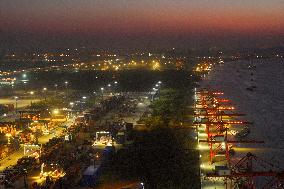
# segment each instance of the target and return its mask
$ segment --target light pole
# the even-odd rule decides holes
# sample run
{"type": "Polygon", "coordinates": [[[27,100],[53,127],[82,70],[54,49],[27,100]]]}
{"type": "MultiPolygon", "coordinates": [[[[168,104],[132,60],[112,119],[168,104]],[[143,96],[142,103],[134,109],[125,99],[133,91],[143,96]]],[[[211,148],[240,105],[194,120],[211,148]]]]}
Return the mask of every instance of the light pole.
{"type": "Polygon", "coordinates": [[[102,86],[101,90],[102,94],[102,102],[103,100],[103,96],[104,88],[102,86]]]}
{"type": "Polygon", "coordinates": [[[46,100],[46,94],[47,88],[45,86],[43,89],[44,96],[45,102],[46,100]]]}
{"type": "Polygon", "coordinates": [[[24,83],[24,87],[25,93],[27,88],[26,86],[27,82],[26,81],[22,82],[24,83]]]}
{"type": "Polygon", "coordinates": [[[159,89],[153,88],[152,87],[153,92],[150,93],[152,94],[151,98],[152,102],[154,100],[154,96],[155,96],[158,90],[159,89]]]}
{"type": "Polygon", "coordinates": [[[108,86],[108,89],[110,95],[111,93],[111,84],[106,85],[108,86]]]}
{"type": "Polygon", "coordinates": [[[17,115],[17,106],[18,98],[19,97],[15,96],[15,111],[17,115]]]}
{"type": "Polygon", "coordinates": [[[117,86],[118,82],[116,81],[114,81],[114,86],[115,84],[114,89],[115,94],[117,91],[117,86]]]}
{"type": "Polygon", "coordinates": [[[34,92],[32,91],[30,92],[31,98],[31,106],[32,104],[32,98],[34,94],[34,92]]]}
{"type": "Polygon", "coordinates": [[[74,102],[70,102],[69,104],[71,107],[72,109],[74,105],[74,102]]]}
{"type": "Polygon", "coordinates": [[[84,102],[86,101],[87,97],[85,96],[82,97],[82,98],[84,102]]]}
{"type": "Polygon", "coordinates": [[[24,169],[24,185],[25,189],[28,189],[27,174],[27,171],[28,170],[24,169]]]}
{"type": "Polygon", "coordinates": [[[68,97],[68,81],[65,81],[66,93],[66,100],[68,97]]]}
{"type": "Polygon", "coordinates": [[[57,89],[58,85],[56,84],[54,84],[55,90],[55,94],[57,94],[57,89]]]}

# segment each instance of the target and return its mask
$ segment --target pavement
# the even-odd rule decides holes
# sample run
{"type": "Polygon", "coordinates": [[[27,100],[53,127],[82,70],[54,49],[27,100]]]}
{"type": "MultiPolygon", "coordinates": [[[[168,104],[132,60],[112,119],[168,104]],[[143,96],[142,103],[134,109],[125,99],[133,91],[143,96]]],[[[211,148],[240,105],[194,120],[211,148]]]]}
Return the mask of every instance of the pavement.
{"type": "Polygon", "coordinates": [[[18,160],[19,159],[24,156],[24,150],[22,146],[21,148],[16,151],[10,155],[0,161],[0,171],[2,171],[6,169],[8,167],[16,164],[18,160]]]}
{"type": "Polygon", "coordinates": [[[98,189],[123,189],[121,188],[130,189],[144,189],[144,187],[143,183],[135,181],[118,181],[120,182],[108,183],[101,185],[103,186],[98,186],[98,189]]]}
{"type": "MultiPolygon", "coordinates": [[[[34,103],[37,102],[38,102],[42,99],[37,98],[33,98],[31,99],[18,99],[17,102],[17,108],[22,108],[30,105],[32,101],[34,103]]],[[[0,98],[0,104],[13,104],[14,106],[15,108],[16,106],[16,100],[13,98],[0,98]]]]}
{"type": "MultiPolygon", "coordinates": [[[[25,148],[21,147],[13,153],[8,156],[0,161],[0,171],[2,171],[6,169],[7,167],[12,166],[16,164],[18,160],[19,159],[25,156],[24,153],[24,149],[25,148]]],[[[53,133],[51,133],[47,135],[42,135],[42,136],[38,138],[39,144],[44,144],[46,143],[55,136],[53,133]]],[[[58,133],[59,133],[65,129],[62,127],[57,127],[51,132],[58,133]]],[[[63,124],[69,126],[73,123],[74,119],[73,117],[72,119],[70,119],[66,122],[63,124]]]]}
{"type": "MultiPolygon", "coordinates": [[[[119,116],[119,119],[123,119],[125,122],[129,123],[133,123],[133,125],[137,124],[137,122],[143,114],[147,109],[150,104],[150,101],[147,99],[146,99],[142,101],[144,102],[139,102],[135,110],[135,113],[131,114],[130,114],[127,116],[122,116],[124,117],[119,116]]],[[[107,121],[115,119],[114,117],[117,115],[117,110],[113,110],[109,112],[109,113],[99,120],[97,124],[99,125],[103,125],[107,121]]],[[[142,98],[145,96],[140,96],[138,97],[142,98]]]]}
{"type": "MultiPolygon", "coordinates": [[[[146,98],[143,102],[139,102],[137,106],[136,105],[135,113],[125,117],[118,117],[123,120],[128,123],[133,123],[133,125],[137,124],[137,122],[143,114],[147,109],[150,104],[150,101],[147,99],[146,98]]],[[[106,121],[111,119],[115,116],[117,112],[115,111],[111,111],[105,116],[101,119],[100,120],[100,124],[104,124],[105,122],[106,121]]],[[[95,143],[94,148],[98,149],[102,149],[105,148],[106,145],[104,144],[96,144],[95,143]]],[[[121,147],[123,145],[119,144],[114,144],[114,145],[116,148],[117,149],[121,147]]]]}
{"type": "Polygon", "coordinates": [[[147,99],[146,98],[143,102],[139,102],[137,106],[134,114],[126,117],[122,117],[122,118],[125,122],[132,123],[134,124],[132,125],[136,125],[138,120],[140,119],[143,114],[147,109],[150,104],[150,101],[147,99]]]}
{"type": "MultiPolygon", "coordinates": [[[[199,142],[198,145],[199,152],[200,156],[200,165],[201,185],[201,189],[223,189],[225,188],[223,179],[216,179],[218,178],[210,179],[205,179],[204,175],[205,176],[208,173],[214,173],[214,171],[213,171],[216,165],[226,165],[226,161],[219,161],[212,164],[211,163],[209,157],[209,147],[208,143],[203,143],[199,142]]],[[[198,140],[207,140],[207,135],[205,132],[205,124],[201,124],[198,129],[198,140]]],[[[220,157],[220,159],[224,159],[226,157],[220,157]]]]}
{"type": "MultiPolygon", "coordinates": [[[[131,114],[129,116],[123,117],[119,117],[123,119],[124,119],[125,122],[133,123],[135,125],[142,115],[147,109],[147,108],[150,103],[151,102],[147,99],[143,100],[143,102],[139,102],[136,108],[135,113],[131,114]]],[[[22,147],[7,157],[1,160],[0,163],[0,171],[2,171],[8,167],[16,164],[18,160],[19,159],[25,156],[23,147],[22,147]]],[[[46,143],[57,134],[61,133],[64,129],[63,127],[59,126],[52,131],[47,135],[42,135],[42,136],[38,138],[39,144],[44,144],[46,143]]],[[[100,120],[100,123],[103,124],[108,120],[112,119],[116,114],[116,110],[114,110],[110,112],[100,120]]],[[[61,125],[65,125],[68,127],[73,124],[75,118],[71,118],[73,119],[70,119],[66,122],[61,124],[61,125]]],[[[39,182],[38,177],[35,175],[39,175],[37,171],[34,175],[35,177],[31,177],[34,182],[35,180],[39,182]]],[[[22,186],[23,180],[20,179],[16,182],[20,182],[17,184],[15,183],[16,187],[17,185],[22,186]]]]}

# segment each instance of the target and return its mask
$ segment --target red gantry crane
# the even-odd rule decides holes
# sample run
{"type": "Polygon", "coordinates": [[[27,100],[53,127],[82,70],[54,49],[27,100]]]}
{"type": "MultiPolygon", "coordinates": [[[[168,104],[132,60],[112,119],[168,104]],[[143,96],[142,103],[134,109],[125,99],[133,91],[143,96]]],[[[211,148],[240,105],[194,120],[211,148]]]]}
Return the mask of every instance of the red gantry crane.
{"type": "Polygon", "coordinates": [[[284,189],[284,171],[280,168],[267,161],[260,158],[251,153],[247,153],[244,157],[239,160],[236,164],[229,169],[227,166],[227,168],[223,167],[223,171],[219,169],[215,168],[215,172],[206,174],[206,178],[213,178],[220,177],[224,178],[226,189],[230,188],[231,189],[237,188],[242,189],[284,189]]]}
{"type": "MultiPolygon", "coordinates": [[[[230,162],[230,149],[234,143],[263,143],[263,141],[254,141],[256,140],[246,141],[228,140],[228,136],[227,134],[230,125],[245,125],[252,124],[252,122],[236,120],[224,120],[223,117],[225,116],[231,118],[240,116],[244,116],[246,114],[239,114],[232,111],[236,108],[229,106],[223,106],[218,102],[218,98],[215,96],[224,94],[221,92],[211,92],[205,91],[207,92],[200,92],[199,105],[200,107],[195,108],[200,112],[195,113],[195,124],[205,124],[205,131],[207,134],[207,140],[199,140],[199,142],[207,142],[209,146],[210,150],[209,158],[212,165],[213,162],[213,158],[219,155],[225,155],[228,165],[230,162]]],[[[226,98],[219,101],[230,102],[226,98]]]]}
{"type": "Polygon", "coordinates": [[[195,114],[195,124],[199,125],[203,124],[207,125],[205,131],[207,134],[207,140],[199,140],[199,142],[205,142],[209,144],[210,148],[210,152],[209,157],[212,164],[213,162],[213,158],[219,154],[223,154],[226,158],[227,166],[215,166],[215,172],[206,174],[207,178],[217,177],[224,178],[226,188],[235,189],[235,188],[242,189],[284,189],[284,171],[271,163],[259,158],[251,153],[249,153],[235,164],[231,166],[232,163],[230,157],[230,148],[232,144],[241,143],[264,143],[264,141],[248,140],[240,140],[228,139],[228,132],[230,128],[227,126],[234,125],[242,125],[253,124],[247,121],[231,120],[229,119],[245,115],[234,112],[234,107],[224,106],[221,104],[230,102],[226,99],[218,99],[217,96],[224,94],[221,92],[210,92],[207,90],[203,90],[195,94],[199,96],[195,107],[196,111],[195,114]],[[225,120],[224,117],[228,117],[225,120]]]}

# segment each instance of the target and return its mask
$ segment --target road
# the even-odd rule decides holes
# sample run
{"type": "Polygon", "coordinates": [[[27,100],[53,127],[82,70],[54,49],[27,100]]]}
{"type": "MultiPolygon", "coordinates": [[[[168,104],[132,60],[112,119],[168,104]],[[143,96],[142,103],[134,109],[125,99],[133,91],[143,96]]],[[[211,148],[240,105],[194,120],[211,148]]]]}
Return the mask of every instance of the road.
{"type": "MultiPolygon", "coordinates": [[[[22,147],[7,157],[1,160],[0,163],[0,171],[2,171],[6,169],[8,167],[16,164],[18,160],[19,159],[25,156],[24,153],[24,147],[22,147]]],[[[38,138],[39,144],[44,144],[48,142],[51,138],[52,138],[56,136],[52,133],[51,133],[47,135],[42,135],[42,136],[38,138]]],[[[62,127],[57,127],[51,132],[57,133],[61,132],[65,129],[62,127]]],[[[69,126],[73,123],[74,119],[73,117],[72,119],[70,119],[66,122],[63,124],[69,126]]]]}
{"type": "Polygon", "coordinates": [[[107,183],[97,187],[99,188],[97,189],[119,189],[123,188],[132,189],[144,189],[143,183],[135,181],[119,181],[121,182],[111,183],[107,183]]]}
{"type": "MultiPolygon", "coordinates": [[[[128,116],[119,116],[119,119],[121,119],[128,123],[133,123],[133,125],[137,124],[137,122],[143,114],[147,109],[150,104],[150,101],[144,97],[147,97],[145,96],[140,96],[138,97],[146,99],[141,102],[139,102],[135,110],[135,113],[127,115],[128,116]]],[[[103,125],[106,121],[115,120],[115,116],[117,115],[118,111],[116,110],[112,110],[112,111],[108,113],[100,119],[98,123],[99,125],[103,125]]]]}
{"type": "Polygon", "coordinates": [[[147,109],[150,104],[150,101],[147,99],[146,98],[143,102],[139,102],[137,106],[134,114],[130,116],[125,117],[121,118],[126,122],[131,123],[133,123],[133,125],[137,124],[137,122],[143,114],[147,109]]]}
{"type": "MultiPolygon", "coordinates": [[[[150,103],[148,99],[146,99],[140,102],[139,102],[137,106],[136,105],[135,113],[131,114],[130,115],[125,117],[120,117],[125,121],[131,123],[135,125],[142,115],[147,109],[147,108],[150,103]]],[[[9,166],[16,164],[18,159],[24,156],[24,151],[23,147],[22,147],[8,157],[0,161],[1,166],[0,168],[0,172],[9,166]]],[[[38,140],[40,144],[44,144],[48,142],[49,140],[55,136],[54,133],[58,134],[64,130],[64,128],[59,126],[54,129],[51,133],[51,134],[41,136],[38,140]]],[[[116,115],[117,111],[118,110],[114,110],[108,113],[100,120],[101,124],[105,124],[105,121],[112,120],[112,118],[116,115]]],[[[40,182],[39,178],[35,175],[38,175],[38,170],[33,173],[32,172],[33,177],[29,177],[29,183],[31,183],[35,181],[40,182]]],[[[68,121],[60,125],[65,125],[69,126],[74,122],[74,118],[73,118],[68,120],[68,121]]],[[[19,180],[14,184],[17,185],[22,186],[23,182],[23,180],[19,180]]],[[[140,188],[134,185],[128,185],[131,183],[126,183],[128,184],[124,184],[124,186],[130,186],[136,188],[140,188]]],[[[144,96],[142,97],[140,98],[144,98],[144,96]]]]}
{"type": "MultiPolygon", "coordinates": [[[[32,101],[34,104],[35,102],[39,102],[41,100],[37,98],[32,98],[30,99],[18,99],[17,102],[17,108],[22,108],[30,105],[32,101]]],[[[13,104],[14,106],[15,108],[16,106],[16,100],[13,98],[0,98],[0,104],[13,104]]]]}
{"type": "MultiPolygon", "coordinates": [[[[208,143],[203,143],[199,142],[198,145],[199,152],[200,156],[200,166],[201,184],[201,188],[204,189],[224,189],[224,183],[223,179],[219,179],[215,178],[210,180],[206,179],[204,179],[204,176],[208,173],[213,173],[213,171],[216,165],[226,165],[226,163],[225,161],[217,162],[213,164],[212,165],[209,159],[209,147],[208,143]]],[[[207,140],[207,135],[205,132],[205,124],[201,124],[198,129],[198,140],[207,140]]]]}

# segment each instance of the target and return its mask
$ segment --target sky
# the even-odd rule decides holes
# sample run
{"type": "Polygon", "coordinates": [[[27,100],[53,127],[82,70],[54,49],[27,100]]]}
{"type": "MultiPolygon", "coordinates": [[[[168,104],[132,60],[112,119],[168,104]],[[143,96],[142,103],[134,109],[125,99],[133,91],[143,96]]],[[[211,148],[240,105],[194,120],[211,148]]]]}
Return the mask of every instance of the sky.
{"type": "Polygon", "coordinates": [[[210,47],[214,46],[231,48],[280,46],[284,44],[284,0],[0,0],[0,27],[2,48],[41,48],[85,45],[100,48],[133,48],[164,47],[210,47]]]}

